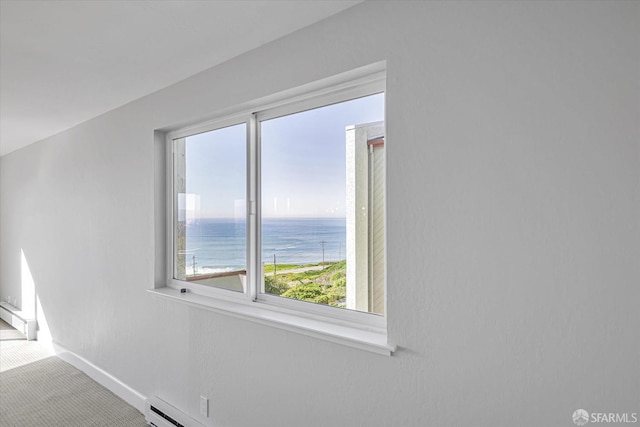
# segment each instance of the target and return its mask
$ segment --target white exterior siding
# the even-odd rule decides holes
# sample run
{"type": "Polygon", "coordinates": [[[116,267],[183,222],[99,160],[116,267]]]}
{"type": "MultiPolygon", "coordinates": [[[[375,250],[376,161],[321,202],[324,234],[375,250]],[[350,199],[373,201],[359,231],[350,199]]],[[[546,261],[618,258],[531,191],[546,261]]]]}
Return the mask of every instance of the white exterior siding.
{"type": "Polygon", "coordinates": [[[384,135],[384,125],[380,122],[352,126],[346,129],[347,219],[347,244],[347,308],[362,311],[374,312],[380,314],[384,313],[384,200],[385,194],[384,187],[385,177],[384,172],[385,158],[383,145],[369,148],[368,141],[384,135]]]}

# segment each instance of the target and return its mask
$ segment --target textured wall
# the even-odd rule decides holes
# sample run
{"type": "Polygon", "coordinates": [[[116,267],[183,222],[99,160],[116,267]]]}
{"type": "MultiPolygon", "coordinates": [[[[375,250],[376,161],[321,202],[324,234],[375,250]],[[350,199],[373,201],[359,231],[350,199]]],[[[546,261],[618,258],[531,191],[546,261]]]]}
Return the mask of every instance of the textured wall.
{"type": "Polygon", "coordinates": [[[640,52],[640,5],[634,2],[368,2],[58,135],[1,158],[1,245],[0,296],[15,293],[20,279],[20,250],[25,252],[54,340],[98,365],[143,394],[155,393],[209,425],[232,426],[503,426],[572,426],[571,415],[579,407],[591,412],[640,412],[640,341],[637,334],[640,273],[640,52]],[[217,111],[379,60],[387,60],[388,300],[389,334],[401,350],[389,358],[160,300],[144,292],[154,284],[154,131],[208,116],[217,111]],[[209,395],[211,419],[198,418],[198,395],[209,395]]]}

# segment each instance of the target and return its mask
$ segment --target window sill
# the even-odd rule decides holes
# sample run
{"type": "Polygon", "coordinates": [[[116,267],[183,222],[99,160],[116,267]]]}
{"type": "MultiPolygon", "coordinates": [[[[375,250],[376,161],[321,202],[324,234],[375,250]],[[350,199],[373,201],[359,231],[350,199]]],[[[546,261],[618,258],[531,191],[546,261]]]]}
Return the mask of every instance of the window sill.
{"type": "Polygon", "coordinates": [[[396,346],[388,343],[386,333],[373,331],[303,316],[297,311],[275,308],[269,304],[263,302],[231,301],[205,296],[192,292],[182,293],[178,290],[168,287],[147,290],[153,295],[196,307],[293,332],[383,355],[389,356],[396,350],[396,346]]]}

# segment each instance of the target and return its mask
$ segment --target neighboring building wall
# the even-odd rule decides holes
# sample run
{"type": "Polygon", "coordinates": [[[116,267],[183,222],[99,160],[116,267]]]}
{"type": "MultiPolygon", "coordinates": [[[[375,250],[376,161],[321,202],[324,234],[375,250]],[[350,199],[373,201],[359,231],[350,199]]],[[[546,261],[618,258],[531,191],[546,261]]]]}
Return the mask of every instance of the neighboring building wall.
{"type": "Polygon", "coordinates": [[[369,232],[371,237],[370,246],[371,259],[369,263],[370,269],[370,311],[377,314],[385,314],[385,281],[386,277],[385,264],[385,238],[386,230],[385,226],[386,196],[386,152],[384,138],[380,138],[379,142],[369,142],[384,135],[384,127],[379,128],[369,128],[368,133],[370,173],[369,179],[370,195],[370,211],[372,215],[370,219],[369,232]]]}
{"type": "Polygon", "coordinates": [[[351,126],[346,129],[346,204],[347,292],[346,305],[348,309],[384,314],[384,287],[385,279],[384,262],[384,233],[385,181],[384,168],[385,164],[384,145],[370,146],[367,141],[384,136],[384,127],[381,122],[351,126]]]}
{"type": "Polygon", "coordinates": [[[639,2],[431,2],[365,1],[346,11],[69,130],[0,158],[2,179],[0,183],[0,297],[13,296],[21,280],[21,250],[26,258],[53,339],[146,396],[155,394],[209,426],[565,426],[575,410],[637,412],[640,381],[638,368],[640,277],[640,169],[639,2]],[[154,134],[259,98],[382,60],[387,60],[386,122],[387,196],[387,314],[390,339],[400,347],[391,358],[153,297],[146,291],[164,276],[154,262],[162,249],[162,228],[153,224],[158,213],[154,178],[164,162],[154,162],[154,134]],[[209,419],[199,415],[200,395],[209,397],[209,419]]]}

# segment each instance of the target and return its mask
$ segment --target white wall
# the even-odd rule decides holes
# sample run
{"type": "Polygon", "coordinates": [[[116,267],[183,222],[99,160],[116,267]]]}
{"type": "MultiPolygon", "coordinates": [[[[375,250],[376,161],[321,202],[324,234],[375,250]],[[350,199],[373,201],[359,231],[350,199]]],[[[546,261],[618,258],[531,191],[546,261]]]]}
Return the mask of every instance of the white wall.
{"type": "Polygon", "coordinates": [[[640,342],[637,334],[640,268],[639,2],[366,2],[320,23],[1,159],[1,252],[0,295],[15,294],[20,278],[20,251],[24,250],[54,340],[105,370],[145,395],[155,392],[198,419],[198,398],[201,393],[211,398],[209,426],[442,426],[479,425],[570,426],[572,411],[640,412],[640,342]],[[389,334],[401,349],[390,358],[155,299],[144,291],[154,286],[154,130],[180,124],[273,93],[384,59],[388,63],[387,109],[389,334]]]}

